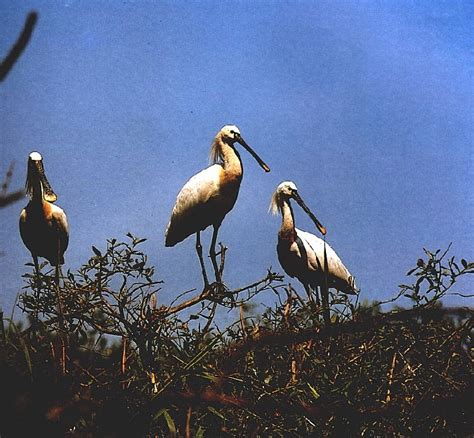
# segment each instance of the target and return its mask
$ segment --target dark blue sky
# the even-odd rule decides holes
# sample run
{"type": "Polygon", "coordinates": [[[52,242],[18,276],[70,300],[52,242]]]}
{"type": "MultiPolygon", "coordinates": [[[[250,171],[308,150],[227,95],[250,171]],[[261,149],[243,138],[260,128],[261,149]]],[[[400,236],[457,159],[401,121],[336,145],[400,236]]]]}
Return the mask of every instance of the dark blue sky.
{"type": "MultiPolygon", "coordinates": [[[[210,145],[215,133],[226,123],[238,124],[244,138],[273,169],[266,175],[246,152],[242,151],[245,171],[238,202],[221,227],[220,238],[229,248],[225,279],[232,288],[262,277],[269,266],[280,270],[275,249],[279,220],[267,213],[271,195],[280,181],[293,179],[307,203],[328,229],[328,240],[357,279],[365,299],[385,299],[394,295],[406,272],[423,253],[422,248],[444,248],[453,241],[453,253],[473,260],[474,167],[473,128],[473,3],[456,1],[258,1],[32,1],[10,2],[0,0],[0,57],[4,55],[19,33],[28,10],[37,9],[40,18],[29,46],[0,89],[1,173],[15,160],[14,188],[23,187],[28,153],[37,149],[44,157],[47,175],[70,221],[71,235],[65,266],[74,270],[91,255],[91,245],[103,248],[106,238],[123,236],[127,231],[149,239],[144,246],[164,283],[161,299],[165,301],[183,291],[202,284],[192,238],[173,248],[164,248],[164,232],[177,193],[189,178],[207,165],[210,145]]],[[[8,312],[22,283],[21,276],[30,257],[18,234],[18,217],[25,200],[0,211],[2,217],[0,271],[2,278],[0,304],[8,312]]],[[[295,209],[298,228],[315,231],[314,226],[301,210],[295,209]]],[[[208,231],[204,237],[206,250],[211,236],[208,231]]],[[[270,293],[259,301],[273,302],[270,293]]]]}

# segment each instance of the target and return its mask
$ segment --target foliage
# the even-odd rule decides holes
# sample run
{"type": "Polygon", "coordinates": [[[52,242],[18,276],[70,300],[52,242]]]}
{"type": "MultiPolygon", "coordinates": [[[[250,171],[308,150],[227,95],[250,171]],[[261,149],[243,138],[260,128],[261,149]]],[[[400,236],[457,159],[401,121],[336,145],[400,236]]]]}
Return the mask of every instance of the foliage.
{"type": "MultiPolygon", "coordinates": [[[[140,246],[143,240],[129,234],[126,241],[109,240],[105,249],[92,248],[91,258],[76,272],[67,272],[58,287],[51,272],[42,265],[39,273],[27,273],[19,305],[30,319],[26,328],[2,318],[0,329],[0,374],[2,395],[0,435],[5,437],[38,434],[52,436],[354,436],[405,436],[435,434],[445,436],[465,436],[474,432],[469,416],[472,396],[469,348],[473,311],[468,308],[445,308],[440,304],[458,278],[473,273],[474,264],[448,256],[448,251],[428,252],[408,274],[414,283],[401,286],[397,297],[408,295],[414,307],[382,312],[379,303],[352,303],[343,295],[332,294],[332,324],[324,324],[320,307],[304,301],[292,287],[282,284],[282,277],[270,271],[259,281],[233,291],[218,283],[186,300],[182,294],[170,305],[158,305],[161,285],[140,246]],[[245,316],[255,295],[267,291],[276,294],[277,303],[257,317],[245,316]],[[240,309],[240,319],[226,328],[215,323],[216,312],[223,307],[240,309]]],[[[222,271],[226,248],[221,248],[222,271]]]]}

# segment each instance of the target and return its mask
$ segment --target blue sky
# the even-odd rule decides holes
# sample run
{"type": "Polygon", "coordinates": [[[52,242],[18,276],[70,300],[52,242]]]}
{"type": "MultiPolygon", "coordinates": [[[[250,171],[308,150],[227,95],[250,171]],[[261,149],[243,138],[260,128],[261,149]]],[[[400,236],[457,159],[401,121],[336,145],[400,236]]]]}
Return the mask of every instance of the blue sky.
{"type": "MultiPolygon", "coordinates": [[[[239,200],[221,227],[220,238],[229,248],[224,280],[233,288],[263,277],[269,265],[281,271],[275,249],[279,220],[267,213],[271,195],[281,180],[294,180],[305,200],[328,230],[328,240],[357,279],[364,299],[386,299],[395,294],[407,271],[426,248],[444,248],[453,241],[452,253],[473,260],[474,227],[473,66],[472,44],[474,8],[472,2],[448,1],[202,1],[9,1],[0,1],[0,56],[4,56],[18,34],[29,10],[36,9],[40,17],[28,48],[0,88],[1,173],[14,161],[16,165],[12,188],[24,185],[27,155],[34,149],[43,153],[47,175],[70,221],[70,245],[66,255],[66,268],[77,269],[91,254],[91,245],[103,248],[107,238],[124,236],[129,231],[148,240],[144,247],[164,284],[159,300],[166,301],[183,291],[202,285],[193,237],[173,248],[164,248],[164,232],[176,195],[188,178],[207,166],[211,140],[224,123],[238,124],[244,138],[273,169],[266,175],[245,151],[241,151],[245,170],[239,200]]],[[[30,257],[18,234],[18,215],[26,200],[1,210],[0,305],[8,312],[22,283],[21,276],[30,257]]],[[[295,208],[297,227],[314,232],[314,226],[301,210],[295,208]]],[[[260,302],[272,303],[273,295],[260,296],[260,302]]],[[[206,250],[211,237],[208,230],[203,237],[206,250]]]]}

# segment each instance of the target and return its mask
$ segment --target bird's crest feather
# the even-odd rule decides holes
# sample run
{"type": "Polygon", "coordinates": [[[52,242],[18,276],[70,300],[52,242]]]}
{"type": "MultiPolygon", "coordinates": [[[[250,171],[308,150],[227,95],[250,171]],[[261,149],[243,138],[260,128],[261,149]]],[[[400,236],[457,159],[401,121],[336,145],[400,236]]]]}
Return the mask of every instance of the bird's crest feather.
{"type": "Polygon", "coordinates": [[[277,215],[280,212],[281,208],[281,203],[280,196],[278,192],[278,190],[277,190],[273,193],[269,208],[269,213],[270,211],[273,215],[277,215]]]}
{"type": "Polygon", "coordinates": [[[210,163],[213,164],[222,164],[223,160],[223,158],[220,146],[219,147],[219,142],[217,137],[216,137],[213,142],[211,146],[210,155],[210,163]]]}

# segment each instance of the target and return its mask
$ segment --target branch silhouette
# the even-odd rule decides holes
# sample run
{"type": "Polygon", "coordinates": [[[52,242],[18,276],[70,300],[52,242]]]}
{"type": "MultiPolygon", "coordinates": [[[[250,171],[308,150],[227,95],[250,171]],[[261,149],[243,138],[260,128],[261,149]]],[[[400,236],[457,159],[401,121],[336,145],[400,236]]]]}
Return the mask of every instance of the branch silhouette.
{"type": "Polygon", "coordinates": [[[37,21],[38,15],[35,11],[31,11],[28,15],[26,19],[24,27],[16,42],[12,47],[7,55],[0,64],[0,82],[3,82],[14,65],[18,60],[25,49],[30,39],[37,21]]]}

